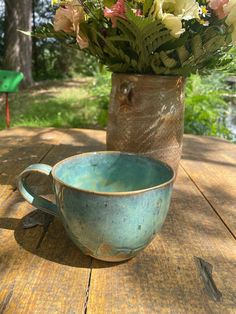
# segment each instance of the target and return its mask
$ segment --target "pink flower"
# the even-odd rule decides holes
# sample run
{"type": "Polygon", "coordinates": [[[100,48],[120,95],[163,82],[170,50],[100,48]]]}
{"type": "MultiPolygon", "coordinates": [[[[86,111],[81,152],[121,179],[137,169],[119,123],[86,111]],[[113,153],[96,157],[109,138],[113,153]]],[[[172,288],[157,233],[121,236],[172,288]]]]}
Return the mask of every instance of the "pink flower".
{"type": "Polygon", "coordinates": [[[136,16],[143,17],[141,9],[131,9],[132,11],[136,16]]]}
{"type": "Polygon", "coordinates": [[[143,16],[141,10],[139,9],[137,9],[135,13],[136,16],[141,16],[139,17],[143,16]]]}
{"type": "Polygon", "coordinates": [[[75,36],[78,43],[81,49],[87,48],[88,46],[88,42],[87,38],[80,34],[80,26],[79,28],[80,23],[84,21],[85,19],[85,15],[82,7],[78,6],[66,5],[67,6],[60,7],[56,12],[56,14],[54,20],[54,29],[56,32],[63,31],[66,33],[70,34],[75,36]]]}
{"type": "Polygon", "coordinates": [[[226,17],[226,15],[224,11],[224,7],[227,3],[228,5],[229,0],[208,0],[209,5],[211,9],[215,11],[216,15],[221,19],[224,19],[222,18],[226,17]]]}
{"type": "Polygon", "coordinates": [[[112,22],[112,27],[114,28],[116,27],[116,23],[117,17],[125,18],[125,0],[117,0],[116,4],[114,4],[111,8],[107,8],[107,6],[104,11],[104,16],[110,18],[112,22]]]}

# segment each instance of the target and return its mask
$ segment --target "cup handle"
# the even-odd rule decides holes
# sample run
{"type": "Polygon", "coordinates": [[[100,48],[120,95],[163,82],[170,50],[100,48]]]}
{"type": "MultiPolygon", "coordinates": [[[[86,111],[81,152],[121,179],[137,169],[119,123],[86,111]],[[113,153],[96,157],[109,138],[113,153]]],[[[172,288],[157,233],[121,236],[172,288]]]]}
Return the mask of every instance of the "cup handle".
{"type": "Polygon", "coordinates": [[[48,165],[44,164],[33,164],[24,170],[17,178],[17,185],[18,189],[25,200],[37,208],[45,212],[54,216],[59,216],[59,211],[57,206],[48,200],[35,194],[30,188],[26,182],[26,177],[31,173],[39,173],[51,177],[51,175],[52,167],[48,165]]]}

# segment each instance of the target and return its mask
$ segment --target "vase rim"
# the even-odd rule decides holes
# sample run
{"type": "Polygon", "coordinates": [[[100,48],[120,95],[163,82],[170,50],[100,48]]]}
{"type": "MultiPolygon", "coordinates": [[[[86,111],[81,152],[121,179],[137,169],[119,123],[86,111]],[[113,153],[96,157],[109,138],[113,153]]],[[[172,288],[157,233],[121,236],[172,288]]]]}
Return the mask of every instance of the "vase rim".
{"type": "Polygon", "coordinates": [[[184,80],[187,78],[185,77],[180,75],[178,76],[164,75],[148,74],[142,74],[136,73],[138,74],[132,73],[118,73],[112,72],[112,76],[122,76],[131,77],[133,76],[138,77],[142,78],[140,77],[153,78],[159,78],[168,80],[169,79],[176,79],[174,80],[180,79],[184,80]]]}

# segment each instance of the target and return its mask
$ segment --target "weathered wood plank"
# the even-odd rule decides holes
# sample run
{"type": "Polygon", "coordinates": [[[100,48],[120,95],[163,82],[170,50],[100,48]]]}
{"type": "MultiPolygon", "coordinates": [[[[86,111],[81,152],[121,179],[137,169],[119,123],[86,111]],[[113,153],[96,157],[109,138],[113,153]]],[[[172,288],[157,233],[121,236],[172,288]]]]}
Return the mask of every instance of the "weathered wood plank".
{"type": "MultiPolygon", "coordinates": [[[[66,152],[66,148],[72,149],[72,154],[81,153],[81,151],[86,151],[87,147],[95,150],[96,148],[105,149],[105,135],[104,131],[68,129],[58,129],[50,128],[46,129],[26,128],[16,128],[5,130],[0,132],[0,175],[2,172],[4,177],[8,176],[8,179],[16,174],[29,164],[31,164],[39,161],[39,157],[41,157],[55,145],[60,145],[60,147],[56,153],[58,157],[55,161],[56,162],[66,157],[66,155],[60,155],[60,150],[66,152]]],[[[7,182],[3,181],[4,185],[7,182]]]]}
{"type": "MultiPolygon", "coordinates": [[[[22,199],[14,193],[15,187],[15,176],[27,166],[33,162],[39,162],[52,146],[52,145],[42,145],[36,142],[32,147],[32,143],[26,135],[29,133],[19,134],[13,129],[0,132],[0,211],[0,239],[1,243],[0,254],[0,311],[1,313],[5,312],[12,297],[16,281],[20,279],[20,275],[21,267],[27,267],[30,254],[24,254],[24,251],[17,244],[14,238],[14,230],[19,226],[20,218],[29,213],[30,207],[28,204],[22,207],[22,199]],[[17,262],[21,266],[17,267],[17,262]]],[[[32,246],[32,243],[37,243],[42,234],[42,228],[36,228],[27,231],[28,239],[28,245],[32,246]]]]}
{"type": "Polygon", "coordinates": [[[236,210],[235,212],[236,204],[236,145],[220,139],[207,137],[196,137],[188,135],[190,136],[185,136],[184,147],[184,152],[181,164],[191,178],[205,197],[223,220],[236,238],[236,210]]]}
{"type": "MultiPolygon", "coordinates": [[[[87,313],[196,313],[235,313],[235,270],[236,256],[235,245],[232,236],[185,172],[181,168],[176,185],[171,210],[161,234],[157,238],[145,251],[129,262],[117,265],[108,264],[94,260],[87,313]],[[199,256],[213,265],[213,277],[218,288],[223,293],[223,300],[218,303],[211,300],[203,290],[203,284],[194,260],[194,256],[199,256]]],[[[27,230],[22,229],[22,219],[32,208],[22,200],[18,193],[12,192],[11,197],[1,197],[0,216],[0,240],[3,245],[0,249],[0,312],[9,313],[80,313],[84,310],[90,273],[90,258],[83,256],[68,239],[60,222],[56,218],[51,224],[46,234],[41,226],[27,230]]],[[[55,145],[43,161],[52,165],[64,158],[84,151],[104,149],[105,134],[101,131],[85,130],[34,130],[22,128],[11,133],[13,138],[23,137],[27,147],[32,140],[41,145],[55,145]]],[[[49,193],[47,179],[40,176],[40,186],[37,176],[30,179],[36,190],[44,194],[49,193]]],[[[208,150],[214,149],[214,140],[209,140],[208,150]]],[[[232,146],[228,151],[227,159],[235,153],[232,146]]],[[[1,131],[0,134],[0,156],[5,144],[1,146],[1,131]]],[[[23,160],[19,160],[19,170],[21,170],[23,160]]],[[[202,146],[205,139],[199,138],[202,146]]],[[[22,156],[15,150],[16,157],[22,156]]],[[[221,143],[224,148],[229,144],[221,143]]]]}
{"type": "Polygon", "coordinates": [[[54,154],[54,161],[50,164],[53,164],[71,155],[91,150],[101,149],[105,149],[104,140],[105,142],[105,134],[103,131],[87,130],[80,130],[72,129],[68,130],[64,129],[57,129],[51,128],[45,129],[23,128],[14,128],[0,132],[0,196],[9,194],[8,197],[15,188],[15,177],[25,168],[30,164],[40,162],[41,159],[52,149],[53,145],[59,146],[54,154]],[[68,155],[66,154],[67,150],[72,152],[68,155]]]}
{"type": "Polygon", "coordinates": [[[98,143],[103,144],[105,139],[105,132],[100,130],[80,129],[67,129],[45,128],[35,128],[21,127],[17,127],[6,130],[0,131],[0,146],[3,147],[14,146],[14,145],[27,142],[30,143],[40,143],[55,144],[62,143],[72,145],[76,142],[76,145],[87,146],[96,146],[98,143]]]}
{"type": "MultiPolygon", "coordinates": [[[[52,152],[46,156],[42,162],[47,164],[53,166],[58,162],[64,159],[74,155],[80,154],[85,152],[105,150],[105,135],[104,131],[82,130],[76,130],[70,129],[72,130],[64,130],[63,136],[61,138],[59,144],[55,145],[52,152]],[[97,133],[97,138],[95,137],[97,133]]],[[[40,175],[34,175],[29,181],[34,189],[37,189],[37,193],[52,193],[51,189],[45,191],[45,186],[49,186],[48,178],[44,177],[40,175]]]]}
{"type": "MultiPolygon", "coordinates": [[[[44,227],[38,227],[31,229],[24,230],[22,227],[22,218],[32,210],[31,206],[24,202],[17,192],[12,191],[11,197],[1,198],[0,219],[0,241],[5,244],[0,249],[1,266],[0,267],[0,309],[6,313],[82,313],[86,298],[87,288],[90,272],[91,258],[84,256],[71,242],[66,236],[63,228],[61,224],[58,220],[54,221],[44,239],[44,227]]],[[[59,145],[54,147],[42,162],[54,165],[58,161],[74,154],[87,150],[92,150],[100,145],[101,141],[104,141],[104,132],[100,132],[102,140],[96,139],[94,132],[78,131],[61,132],[52,130],[53,134],[44,132],[43,135],[48,134],[40,145],[45,146],[50,140],[50,145],[58,143],[59,145]],[[91,149],[84,147],[88,143],[91,149]],[[55,134],[57,139],[54,138],[55,134]]],[[[24,167],[33,162],[39,161],[23,162],[21,151],[16,149],[15,153],[19,159],[17,167],[13,166],[14,163],[9,164],[7,168],[12,177],[20,172],[24,167]]],[[[35,185],[36,192],[48,193],[49,189],[49,183],[46,178],[40,177],[41,184],[38,186],[37,177],[33,176],[28,179],[35,185]]],[[[34,134],[27,139],[28,144],[32,142],[31,137],[33,137],[35,142],[35,147],[39,142],[38,138],[34,139],[34,134]]]]}
{"type": "Polygon", "coordinates": [[[33,163],[39,162],[47,153],[52,147],[52,143],[44,143],[35,139],[39,135],[42,130],[34,129],[16,128],[16,129],[5,130],[0,132],[0,197],[9,196],[16,187],[15,182],[15,178],[24,168],[33,163]]]}
{"type": "Polygon", "coordinates": [[[151,244],[147,249],[129,262],[113,266],[94,260],[91,281],[87,314],[124,313],[154,314],[159,313],[194,313],[198,314],[205,313],[235,313],[236,303],[235,295],[236,285],[236,273],[235,269],[236,257],[236,245],[234,239],[191,181],[186,175],[182,169],[180,169],[174,192],[171,209],[161,233],[151,244]],[[195,256],[203,259],[213,265],[213,277],[218,288],[223,294],[223,300],[217,303],[211,300],[203,290],[203,284],[194,260],[195,256]]]}
{"type": "MultiPolygon", "coordinates": [[[[29,205],[22,201],[21,197],[15,193],[1,205],[0,220],[0,239],[1,243],[0,254],[0,311],[5,313],[13,295],[16,292],[15,287],[18,283],[27,285],[28,280],[27,271],[26,273],[26,277],[24,277],[24,269],[33,268],[33,256],[23,249],[17,242],[15,238],[15,231],[19,228],[21,221],[21,217],[24,217],[32,209],[29,205]]],[[[39,240],[43,232],[42,227],[22,231],[27,235],[27,242],[29,247],[33,247],[39,240]]]]}
{"type": "Polygon", "coordinates": [[[65,236],[63,228],[60,224],[57,230],[54,226],[50,235],[49,233],[48,241],[44,241],[40,248],[36,248],[43,233],[43,227],[38,227],[31,229],[23,230],[21,217],[29,210],[29,205],[21,201],[19,205],[17,214],[11,211],[11,218],[0,219],[2,229],[8,227],[0,233],[0,239],[1,243],[0,256],[1,261],[0,272],[0,310],[2,304],[5,313],[82,313],[85,301],[90,269],[91,260],[81,254],[65,236]],[[13,230],[8,230],[12,227],[13,230]]]}

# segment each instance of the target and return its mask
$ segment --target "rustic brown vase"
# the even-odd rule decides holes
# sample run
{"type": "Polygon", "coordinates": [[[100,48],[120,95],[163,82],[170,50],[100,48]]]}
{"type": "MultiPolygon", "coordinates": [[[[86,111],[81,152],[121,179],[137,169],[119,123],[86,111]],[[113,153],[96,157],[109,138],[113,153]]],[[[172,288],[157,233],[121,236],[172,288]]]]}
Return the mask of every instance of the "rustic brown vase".
{"type": "Polygon", "coordinates": [[[179,162],[181,157],[184,123],[184,78],[167,76],[143,75],[113,74],[112,79],[112,88],[110,100],[107,135],[107,149],[110,150],[138,153],[162,160],[170,165],[177,171],[179,162]]]}

